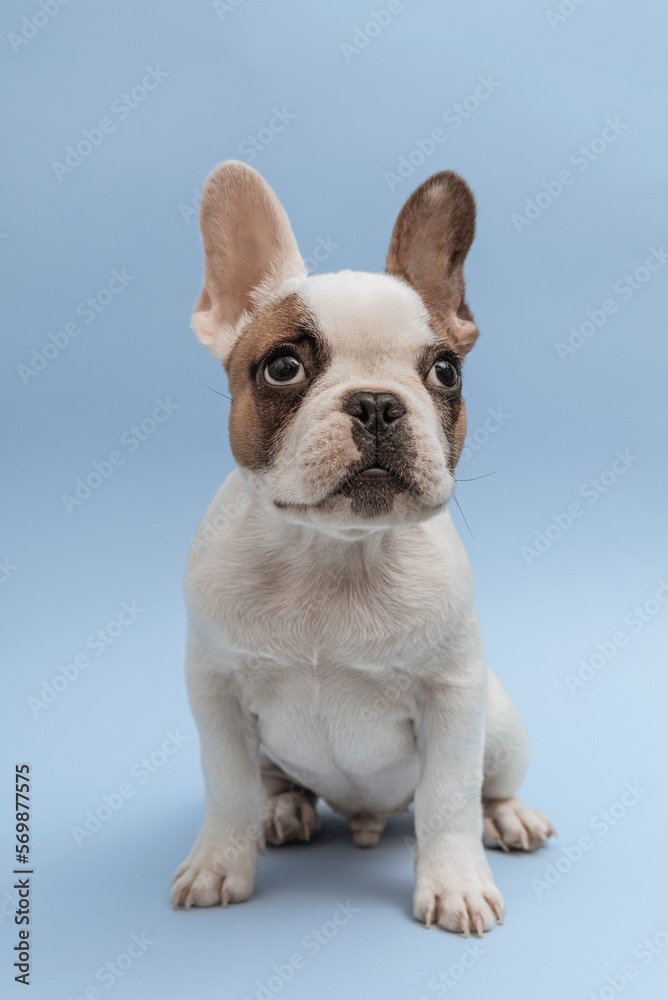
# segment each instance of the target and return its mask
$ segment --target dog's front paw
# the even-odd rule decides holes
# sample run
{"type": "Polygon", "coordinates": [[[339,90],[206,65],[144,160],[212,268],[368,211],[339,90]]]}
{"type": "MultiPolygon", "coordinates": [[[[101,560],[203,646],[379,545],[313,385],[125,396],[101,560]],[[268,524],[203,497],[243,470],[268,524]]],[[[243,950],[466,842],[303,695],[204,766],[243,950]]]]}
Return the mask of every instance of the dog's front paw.
{"type": "Polygon", "coordinates": [[[433,924],[455,933],[462,933],[468,938],[473,931],[479,936],[493,928],[497,921],[503,923],[504,901],[489,872],[489,877],[482,874],[470,874],[466,876],[450,876],[418,875],[414,896],[414,916],[429,928],[433,924]]]}
{"type": "Polygon", "coordinates": [[[176,872],[171,889],[171,898],[174,910],[182,907],[188,911],[192,906],[204,907],[241,902],[249,898],[252,894],[257,866],[257,850],[240,852],[236,847],[229,846],[212,849],[195,848],[176,872]]]}

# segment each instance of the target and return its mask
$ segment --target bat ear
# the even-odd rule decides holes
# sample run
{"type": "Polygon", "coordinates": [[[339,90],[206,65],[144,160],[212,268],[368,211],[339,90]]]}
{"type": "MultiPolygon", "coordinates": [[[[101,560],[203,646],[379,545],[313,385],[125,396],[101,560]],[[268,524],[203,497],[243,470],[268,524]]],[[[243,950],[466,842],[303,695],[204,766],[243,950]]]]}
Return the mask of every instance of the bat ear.
{"type": "Polygon", "coordinates": [[[455,173],[448,171],[435,174],[426,181],[410,196],[400,212],[394,227],[386,263],[387,272],[411,285],[421,296],[430,310],[440,321],[449,341],[461,356],[470,351],[479,333],[465,299],[464,262],[475,235],[475,201],[467,184],[455,173]]]}
{"type": "Polygon", "coordinates": [[[200,223],[205,255],[205,272],[204,285],[193,315],[192,326],[199,339],[224,365],[234,343],[248,319],[267,301],[277,294],[286,281],[306,277],[306,271],[286,214],[273,191],[256,170],[244,163],[232,160],[220,164],[207,179],[201,200],[200,223]]]}

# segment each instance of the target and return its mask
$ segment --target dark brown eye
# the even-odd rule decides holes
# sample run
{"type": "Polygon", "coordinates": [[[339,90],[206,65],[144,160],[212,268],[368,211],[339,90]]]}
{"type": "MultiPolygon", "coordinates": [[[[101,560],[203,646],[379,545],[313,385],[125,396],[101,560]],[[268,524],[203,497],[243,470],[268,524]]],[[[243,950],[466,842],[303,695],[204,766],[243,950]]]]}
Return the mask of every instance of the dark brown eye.
{"type": "Polygon", "coordinates": [[[450,388],[455,388],[459,381],[459,375],[456,367],[452,362],[445,360],[440,360],[435,363],[430,370],[426,380],[432,383],[439,386],[450,388]]]}
{"type": "Polygon", "coordinates": [[[273,358],[266,366],[264,372],[265,379],[269,384],[280,385],[290,384],[300,382],[306,378],[304,368],[299,358],[291,354],[286,354],[273,358]]]}

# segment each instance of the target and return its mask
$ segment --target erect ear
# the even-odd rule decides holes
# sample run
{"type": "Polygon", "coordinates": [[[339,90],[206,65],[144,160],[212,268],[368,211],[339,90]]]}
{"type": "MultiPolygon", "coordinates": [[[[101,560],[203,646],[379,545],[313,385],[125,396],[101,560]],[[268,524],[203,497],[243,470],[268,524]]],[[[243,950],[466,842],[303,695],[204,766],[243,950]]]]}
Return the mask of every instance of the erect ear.
{"type": "Polygon", "coordinates": [[[200,222],[205,255],[205,271],[204,286],[193,315],[192,327],[200,340],[224,365],[244,323],[276,293],[287,279],[305,277],[306,271],[286,214],[273,191],[256,170],[242,162],[232,160],[220,164],[207,179],[201,199],[200,222]]]}
{"type": "Polygon", "coordinates": [[[473,240],[475,231],[475,201],[466,183],[455,173],[448,171],[434,174],[412,194],[402,208],[394,227],[386,263],[387,272],[410,284],[422,297],[447,340],[462,355],[470,350],[478,335],[478,330],[465,300],[464,261],[473,240]]]}

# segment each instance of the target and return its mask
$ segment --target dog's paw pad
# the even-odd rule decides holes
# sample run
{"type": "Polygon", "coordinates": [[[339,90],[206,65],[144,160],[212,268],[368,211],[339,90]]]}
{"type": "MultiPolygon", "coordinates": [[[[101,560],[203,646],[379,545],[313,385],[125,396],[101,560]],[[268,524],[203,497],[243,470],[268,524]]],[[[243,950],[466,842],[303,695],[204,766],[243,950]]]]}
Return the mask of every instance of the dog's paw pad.
{"type": "Polygon", "coordinates": [[[511,849],[529,851],[535,850],[556,833],[552,824],[541,811],[530,809],[520,798],[514,797],[508,799],[490,800],[484,801],[484,825],[483,838],[485,846],[507,851],[511,849]]]}
{"type": "Polygon", "coordinates": [[[320,820],[312,796],[301,792],[283,792],[272,796],[268,799],[264,822],[264,836],[267,844],[278,845],[295,841],[308,841],[319,828],[320,820]]]}

